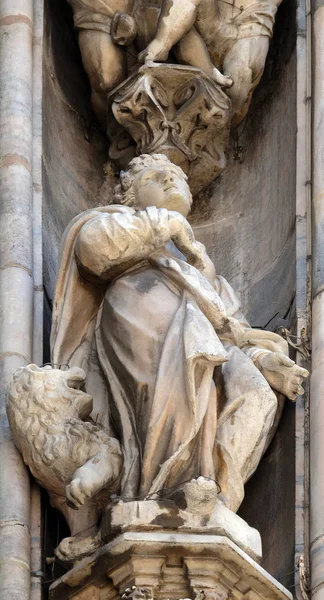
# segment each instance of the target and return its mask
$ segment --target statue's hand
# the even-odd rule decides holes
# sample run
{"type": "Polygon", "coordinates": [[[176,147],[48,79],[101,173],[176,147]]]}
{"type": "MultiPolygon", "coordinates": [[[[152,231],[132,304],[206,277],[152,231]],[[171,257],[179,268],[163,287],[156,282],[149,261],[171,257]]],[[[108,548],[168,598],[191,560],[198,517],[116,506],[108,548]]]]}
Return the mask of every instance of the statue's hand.
{"type": "Polygon", "coordinates": [[[158,62],[163,62],[167,60],[169,52],[168,48],[166,48],[162,41],[155,39],[148,45],[148,47],[138,54],[138,61],[147,63],[152,61],[155,62],[160,61],[158,62]]]}
{"type": "Polygon", "coordinates": [[[196,240],[193,245],[197,252],[197,256],[199,257],[199,262],[200,266],[198,267],[200,271],[213,286],[215,285],[215,281],[216,275],[215,267],[213,263],[207,254],[205,246],[196,240]]]}
{"type": "Polygon", "coordinates": [[[186,218],[181,214],[176,211],[168,211],[170,236],[176,246],[186,257],[189,263],[195,266],[197,269],[202,270],[204,265],[203,266],[204,250],[206,254],[204,246],[195,240],[195,237],[192,229],[186,218]]]}
{"type": "Polygon", "coordinates": [[[256,364],[267,381],[272,388],[288,397],[291,400],[295,402],[297,394],[302,395],[304,392],[302,385],[304,379],[308,377],[309,374],[307,370],[298,366],[288,357],[281,353],[273,352],[262,354],[257,359],[256,364]]]}

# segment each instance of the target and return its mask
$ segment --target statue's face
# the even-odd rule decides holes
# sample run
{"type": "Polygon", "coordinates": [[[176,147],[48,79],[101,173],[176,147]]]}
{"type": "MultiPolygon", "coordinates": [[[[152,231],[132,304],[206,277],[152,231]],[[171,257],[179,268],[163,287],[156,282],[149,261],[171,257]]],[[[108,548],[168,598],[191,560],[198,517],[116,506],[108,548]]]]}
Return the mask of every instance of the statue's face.
{"type": "Polygon", "coordinates": [[[135,198],[135,205],[139,208],[143,209],[149,206],[155,206],[158,208],[166,208],[169,210],[177,211],[186,217],[189,213],[191,208],[192,198],[189,187],[184,178],[174,169],[162,167],[149,167],[144,169],[134,177],[133,187],[135,198]]]}

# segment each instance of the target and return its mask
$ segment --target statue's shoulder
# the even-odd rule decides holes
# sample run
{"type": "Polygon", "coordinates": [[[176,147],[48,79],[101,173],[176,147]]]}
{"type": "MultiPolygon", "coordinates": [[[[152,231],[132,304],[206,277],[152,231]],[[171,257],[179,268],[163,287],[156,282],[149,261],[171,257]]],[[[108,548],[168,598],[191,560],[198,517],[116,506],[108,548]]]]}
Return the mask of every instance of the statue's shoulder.
{"type": "Polygon", "coordinates": [[[84,224],[90,220],[102,216],[112,214],[133,214],[136,212],[134,208],[127,206],[116,204],[113,204],[105,206],[101,206],[94,208],[89,209],[80,213],[73,218],[68,225],[65,230],[64,235],[66,238],[67,233],[76,228],[78,229],[84,224]]]}

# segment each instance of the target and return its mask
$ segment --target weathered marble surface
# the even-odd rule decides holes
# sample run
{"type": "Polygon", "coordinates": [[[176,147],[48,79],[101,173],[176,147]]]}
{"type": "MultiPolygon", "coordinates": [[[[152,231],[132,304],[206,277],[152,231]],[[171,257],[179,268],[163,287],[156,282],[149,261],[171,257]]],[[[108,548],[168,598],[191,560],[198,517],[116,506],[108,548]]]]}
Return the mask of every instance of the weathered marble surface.
{"type": "Polygon", "coordinates": [[[314,89],[313,138],[316,142],[313,158],[312,216],[312,365],[312,374],[310,384],[310,464],[311,490],[310,523],[311,596],[315,600],[321,600],[324,596],[324,570],[323,566],[324,548],[324,521],[322,503],[324,480],[322,463],[323,449],[323,426],[324,420],[323,401],[324,381],[323,372],[324,350],[324,261],[323,238],[324,208],[324,188],[323,165],[324,148],[323,143],[323,96],[324,84],[323,80],[324,66],[323,38],[324,10],[324,3],[320,0],[315,2],[314,9],[313,34],[314,38],[314,89]]]}
{"type": "Polygon", "coordinates": [[[127,168],[132,149],[133,157],[137,154],[158,152],[164,154],[187,173],[191,191],[193,196],[214,180],[223,170],[226,164],[226,151],[228,146],[231,114],[231,103],[225,92],[200,70],[179,65],[159,64],[145,64],[131,77],[112,92],[108,98],[114,117],[123,128],[122,133],[113,138],[108,154],[123,168],[127,168]],[[137,145],[118,152],[119,145],[127,130],[137,145]]]}
{"type": "MultiPolygon", "coordinates": [[[[16,371],[7,395],[7,413],[13,439],[23,458],[38,483],[48,491],[51,504],[63,513],[71,530],[71,535],[82,539],[78,552],[78,556],[87,554],[96,548],[97,523],[109,497],[108,488],[110,493],[118,489],[122,459],[122,453],[118,441],[110,437],[103,427],[87,420],[93,408],[93,398],[84,392],[85,374],[80,368],[74,368],[63,371],[49,367],[40,368],[32,364],[16,371]],[[91,535],[93,539],[87,539],[91,535]]],[[[56,550],[58,555],[63,557],[60,547],[56,550]]],[[[62,547],[68,547],[69,543],[66,539],[62,547]]],[[[68,559],[73,559],[73,548],[68,559]]]]}
{"type": "MultiPolygon", "coordinates": [[[[231,150],[228,170],[213,188],[211,198],[204,198],[194,217],[196,235],[207,247],[220,272],[233,282],[253,323],[263,325],[278,311],[280,317],[286,313],[293,292],[294,280],[294,236],[293,229],[294,175],[294,58],[284,66],[289,58],[285,53],[286,43],[277,37],[281,22],[285,36],[294,19],[289,4],[282,7],[281,16],[290,13],[289,22],[280,20],[276,41],[261,92],[239,143],[243,145],[243,163],[233,159],[236,145],[231,150]],[[282,135],[282,113],[286,114],[284,135],[282,135]],[[271,218],[272,212],[281,216],[275,221],[271,218]],[[225,245],[228,252],[220,253],[219,249],[225,245]],[[279,62],[276,53],[279,46],[281,50],[279,62]],[[273,292],[270,298],[267,292],[270,286],[273,292]],[[261,217],[260,230],[255,228],[261,217]],[[234,188],[231,182],[234,178],[237,184],[234,188]],[[242,231],[247,242],[243,244],[242,231]],[[243,279],[243,271],[249,276],[243,279]]],[[[53,299],[54,277],[57,265],[57,248],[64,228],[71,218],[84,209],[98,204],[103,153],[97,143],[97,137],[92,135],[90,117],[82,109],[82,103],[87,94],[78,62],[71,58],[70,34],[63,19],[64,11],[63,2],[58,2],[58,12],[54,6],[47,7],[51,25],[50,49],[46,35],[46,69],[45,140],[46,176],[45,213],[46,243],[44,248],[46,263],[46,283],[49,299],[53,299]],[[50,58],[53,43],[55,54],[55,69],[50,58]],[[73,79],[68,74],[69,63],[73,65],[73,79]],[[63,157],[63,147],[72,149],[63,157]],[[64,62],[67,55],[71,63],[64,62]]],[[[262,507],[271,496],[271,524],[262,523],[265,538],[267,566],[282,577],[291,570],[289,548],[290,531],[282,514],[290,496],[292,471],[286,459],[293,450],[287,438],[289,431],[289,421],[293,419],[293,410],[290,410],[274,447],[266,461],[266,472],[271,472],[283,493],[273,498],[271,484],[265,486],[266,473],[260,472],[250,494],[248,504],[252,506],[248,518],[263,522],[262,507]],[[276,529],[285,532],[280,542],[285,545],[285,566],[276,551],[276,529]]],[[[114,186],[114,179],[110,174],[108,190],[114,186]]]]}
{"type": "MultiPolygon", "coordinates": [[[[189,478],[195,491],[186,503],[189,512],[210,515],[216,502],[216,494],[206,495],[207,482],[201,488],[198,475],[218,482],[220,502],[235,512],[244,498],[244,485],[254,472],[273,435],[282,411],[275,393],[284,394],[292,400],[304,391],[301,384],[308,373],[288,358],[286,342],[275,333],[250,328],[242,313],[236,295],[225,279],[217,275],[203,245],[197,242],[187,219],[192,200],[185,174],[164,155],[141,155],[131,162],[115,191],[115,204],[83,213],[73,220],[64,235],[55,297],[51,340],[53,364],[62,365],[63,370],[31,366],[17,372],[8,399],[8,412],[16,443],[35,476],[50,492],[54,504],[60,508],[72,524],[71,531],[92,533],[104,504],[104,499],[92,508],[88,503],[100,490],[115,491],[129,499],[144,498],[185,486],[189,478]],[[24,418],[36,420],[36,429],[42,433],[37,416],[45,429],[45,463],[34,447],[34,432],[25,425],[24,418]],[[75,520],[66,510],[64,486],[68,504],[85,508],[75,520]],[[124,459],[122,467],[118,442],[114,451],[109,433],[121,441],[124,459]],[[82,423],[91,412],[100,426],[82,423]],[[80,436],[82,444],[72,447],[73,436],[80,436]],[[85,383],[94,400],[79,389],[85,383]],[[57,402],[62,399],[62,411],[57,414],[57,402]],[[57,479],[51,480],[52,469],[57,479]]],[[[69,560],[85,553],[84,543],[80,545],[77,537],[61,543],[57,552],[60,559],[69,560]]]]}
{"type": "Polygon", "coordinates": [[[182,598],[199,599],[199,593],[203,592],[202,597],[217,600],[278,600],[292,600],[292,594],[278,583],[245,553],[226,537],[177,533],[143,533],[129,532],[121,535],[104,547],[91,558],[86,558],[52,585],[50,592],[50,600],[66,600],[72,597],[76,600],[103,600],[107,598],[118,599],[125,592],[125,598],[149,598],[178,600],[182,598]]]}
{"type": "Polygon", "coordinates": [[[118,498],[107,506],[101,525],[101,535],[103,541],[107,542],[121,533],[145,531],[176,531],[180,533],[203,534],[224,536],[231,540],[242,550],[259,563],[262,557],[262,547],[260,534],[257,530],[249,526],[244,520],[224,506],[222,502],[216,499],[217,488],[213,482],[200,477],[196,480],[185,484],[183,488],[166,499],[153,500],[126,502],[118,498]],[[201,491],[200,487],[204,490],[205,496],[201,491]]]}
{"type": "Polygon", "coordinates": [[[258,84],[263,72],[278,5],[281,1],[254,2],[246,0],[234,10],[226,4],[209,0],[197,0],[186,2],[182,0],[160,0],[156,2],[121,0],[106,0],[102,2],[79,0],[69,0],[74,16],[74,24],[79,34],[79,42],[83,63],[92,87],[92,104],[100,122],[105,124],[107,114],[106,95],[124,80],[130,66],[126,57],[125,47],[135,42],[132,49],[134,54],[140,50],[139,60],[164,62],[173,48],[177,62],[201,69],[219,85],[230,89],[229,93],[233,103],[233,118],[236,126],[243,118],[249,107],[253,91],[258,84]],[[224,70],[224,76],[219,69],[224,70]]]}

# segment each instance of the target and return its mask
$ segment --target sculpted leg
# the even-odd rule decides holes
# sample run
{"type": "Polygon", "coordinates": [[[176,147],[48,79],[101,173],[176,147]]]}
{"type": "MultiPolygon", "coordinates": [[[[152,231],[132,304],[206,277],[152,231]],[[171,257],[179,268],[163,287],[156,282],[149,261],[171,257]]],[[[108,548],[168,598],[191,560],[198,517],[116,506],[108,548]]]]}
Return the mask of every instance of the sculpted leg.
{"type": "Polygon", "coordinates": [[[58,496],[50,495],[51,504],[63,514],[70,528],[71,536],[63,539],[55,550],[56,557],[62,562],[70,563],[74,561],[90,554],[97,550],[101,545],[100,533],[98,531],[98,524],[103,508],[94,502],[88,502],[78,510],[74,510],[68,507],[64,496],[58,496]]]}
{"type": "Polygon", "coordinates": [[[89,501],[84,506],[77,510],[71,508],[67,505],[66,500],[63,496],[57,496],[50,494],[50,501],[51,505],[62,513],[65,518],[70,530],[72,536],[82,535],[84,537],[89,535],[97,530],[97,524],[101,514],[101,507],[98,503],[89,501]]]}
{"type": "Polygon", "coordinates": [[[115,87],[122,82],[126,75],[125,56],[124,49],[114,43],[109,35],[103,32],[91,30],[79,30],[79,43],[83,64],[90,81],[92,92],[92,103],[94,111],[99,121],[104,128],[106,127],[107,107],[107,94],[115,87]]]}
{"type": "Polygon", "coordinates": [[[214,66],[211,60],[206,45],[197,30],[193,27],[179,42],[175,47],[176,56],[180,63],[200,68],[210,77],[216,81],[220,85],[224,87],[230,87],[234,84],[231,78],[224,75],[214,66]]]}
{"type": "Polygon", "coordinates": [[[262,76],[269,47],[269,40],[268,36],[261,36],[259,37],[238,39],[226,55],[224,59],[223,68],[224,73],[229,76],[235,81],[228,93],[232,101],[233,109],[233,118],[232,125],[237,125],[243,120],[248,110],[254,89],[256,88],[262,76]]]}
{"type": "Polygon", "coordinates": [[[261,459],[267,444],[268,434],[273,424],[278,406],[277,397],[250,358],[237,348],[233,348],[230,355],[230,360],[222,366],[222,370],[227,401],[219,418],[219,425],[216,438],[218,445],[218,465],[217,480],[221,488],[221,498],[227,507],[236,512],[244,496],[244,484],[252,475],[256,469],[261,459]]]}

